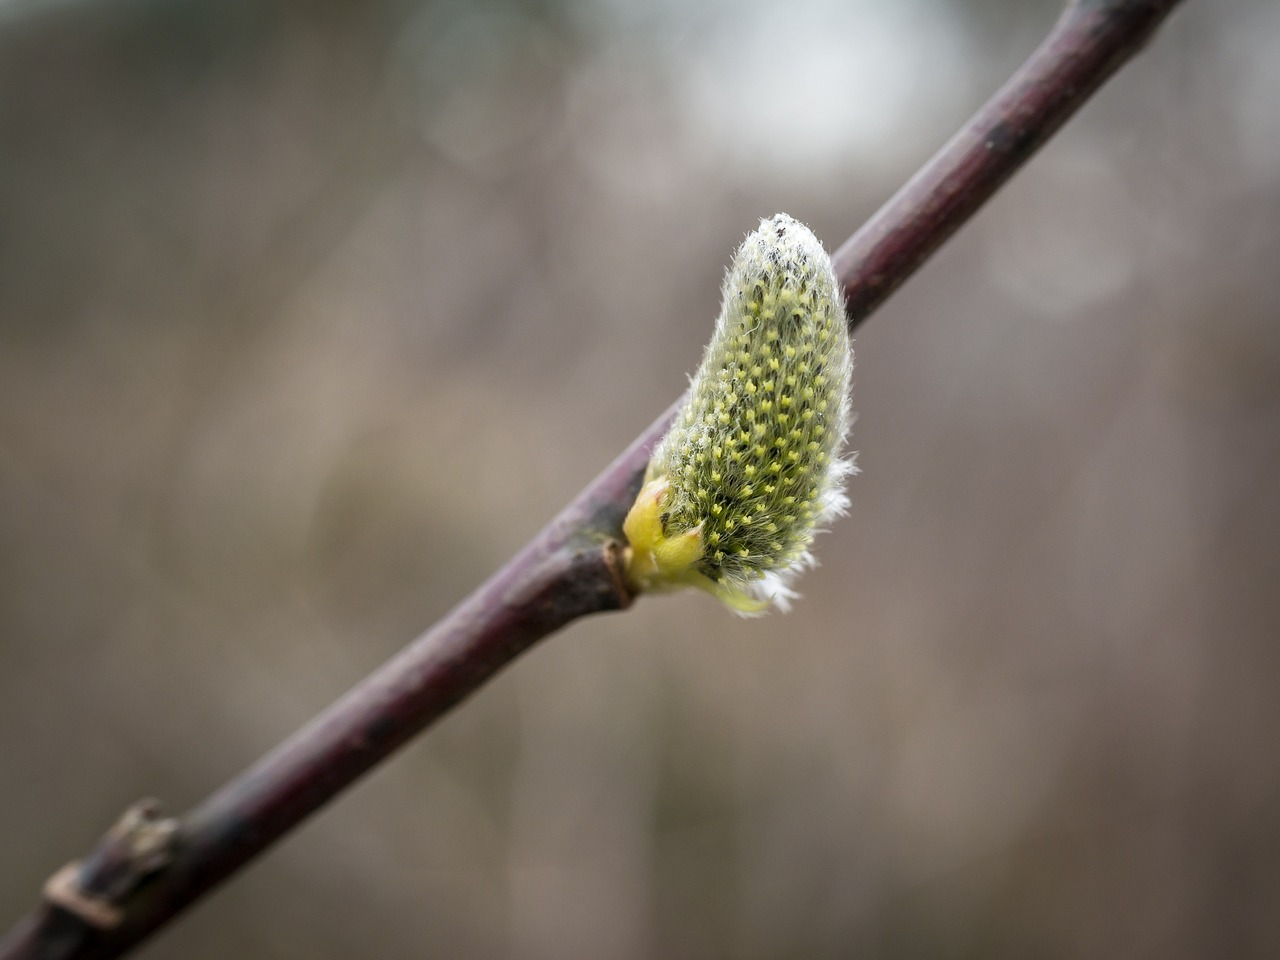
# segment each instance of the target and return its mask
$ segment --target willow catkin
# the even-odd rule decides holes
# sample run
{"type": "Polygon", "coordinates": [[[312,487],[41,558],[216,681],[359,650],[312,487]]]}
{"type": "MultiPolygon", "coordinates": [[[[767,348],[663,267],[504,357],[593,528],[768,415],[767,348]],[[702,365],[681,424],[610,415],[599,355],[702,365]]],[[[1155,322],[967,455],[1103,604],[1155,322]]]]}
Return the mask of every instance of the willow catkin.
{"type": "Polygon", "coordinates": [[[839,455],[851,421],[848,398],[853,360],[838,286],[829,257],[810,229],[783,213],[766,220],[740,245],[725,279],[720,316],[683,408],[652,456],[643,487],[624,525],[631,549],[629,572],[634,586],[641,591],[692,585],[708,590],[741,613],[760,613],[772,602],[785,609],[794,575],[811,562],[809,548],[819,527],[847,506],[842,485],[854,467],[839,455]]]}

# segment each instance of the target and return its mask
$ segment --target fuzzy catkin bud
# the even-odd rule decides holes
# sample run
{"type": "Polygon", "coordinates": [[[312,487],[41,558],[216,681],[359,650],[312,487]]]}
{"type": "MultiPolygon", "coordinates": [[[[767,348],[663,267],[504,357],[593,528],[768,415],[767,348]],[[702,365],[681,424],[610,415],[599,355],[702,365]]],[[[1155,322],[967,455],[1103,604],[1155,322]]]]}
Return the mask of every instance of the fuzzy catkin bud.
{"type": "Polygon", "coordinates": [[[652,456],[643,487],[624,525],[631,549],[628,573],[638,590],[670,589],[691,584],[707,590],[741,613],[760,613],[772,602],[785,609],[792,577],[812,561],[808,549],[819,526],[847,507],[842,483],[855,468],[839,455],[851,421],[848,398],[853,361],[838,284],[828,255],[810,229],[783,213],[763,221],[738,249],[724,282],[722,306],[711,341],[692,383],[688,400],[652,456]]]}

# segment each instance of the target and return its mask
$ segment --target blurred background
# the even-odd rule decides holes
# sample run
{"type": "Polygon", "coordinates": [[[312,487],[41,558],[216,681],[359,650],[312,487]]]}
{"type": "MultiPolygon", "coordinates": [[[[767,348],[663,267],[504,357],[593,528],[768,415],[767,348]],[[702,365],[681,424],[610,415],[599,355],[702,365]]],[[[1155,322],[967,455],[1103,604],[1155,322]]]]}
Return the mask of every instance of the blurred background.
{"type": "MultiPolygon", "coordinates": [[[[255,0],[0,0],[0,926],[29,908],[46,875],[84,850],[131,800],[152,794],[180,812],[260,755],[437,618],[503,561],[681,391],[708,335],[729,253],[762,216],[786,210],[835,248],[1008,76],[1056,18],[1057,0],[817,0],[793,3],[638,0],[259,2],[255,0]]],[[[1280,955],[1280,65],[1280,7],[1271,0],[1189,4],[978,218],[858,333],[853,512],[824,537],[794,613],[742,622],[700,594],[643,600],[630,612],[581,622],[538,648],[248,872],[139,952],[143,958],[527,958],[1272,957],[1280,955]]]]}

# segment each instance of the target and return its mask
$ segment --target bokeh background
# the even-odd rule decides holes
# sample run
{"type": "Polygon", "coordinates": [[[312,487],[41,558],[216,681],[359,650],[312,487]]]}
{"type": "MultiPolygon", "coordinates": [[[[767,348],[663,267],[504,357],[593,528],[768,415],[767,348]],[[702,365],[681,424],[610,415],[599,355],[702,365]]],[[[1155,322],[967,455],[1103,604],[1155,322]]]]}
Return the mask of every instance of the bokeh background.
{"type": "MultiPolygon", "coordinates": [[[[0,1],[0,926],[27,910],[46,875],[84,850],[130,801],[152,794],[181,811],[250,762],[423,629],[501,563],[680,391],[707,337],[730,251],[759,218],[785,209],[837,247],[1028,54],[1058,13],[1057,0],[805,0],[795,3],[635,0],[260,2],[253,0],[0,1]]],[[[795,612],[744,623],[700,595],[663,598],[576,625],[538,648],[252,869],[141,951],[144,958],[527,958],[1274,957],[1280,954],[1280,40],[1275,0],[1191,3],[858,337],[853,511],[826,536],[795,612]]]]}

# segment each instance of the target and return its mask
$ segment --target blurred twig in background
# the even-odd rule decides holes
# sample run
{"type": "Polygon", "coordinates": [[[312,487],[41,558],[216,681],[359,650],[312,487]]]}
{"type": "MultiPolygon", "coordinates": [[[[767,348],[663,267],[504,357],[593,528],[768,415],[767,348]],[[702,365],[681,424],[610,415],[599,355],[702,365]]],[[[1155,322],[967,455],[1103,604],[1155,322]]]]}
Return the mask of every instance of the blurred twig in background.
{"type": "MultiPolygon", "coordinates": [[[[46,889],[46,903],[17,925],[0,947],[1,960],[62,960],[118,956],[182,911],[458,702],[539,639],[580,616],[625,607],[631,602],[617,564],[621,518],[635,493],[652,444],[663,434],[672,411],[667,411],[508,565],[429,631],[257,765],[177,821],[161,819],[150,806],[133,809],[85,860],[58,873],[46,889]]],[[[851,326],[859,324],[934,251],[1143,43],[1179,0],[1077,0],[1071,3],[1044,43],[1006,85],[937,156],[835,254],[836,268],[845,290],[851,326]]]]}

